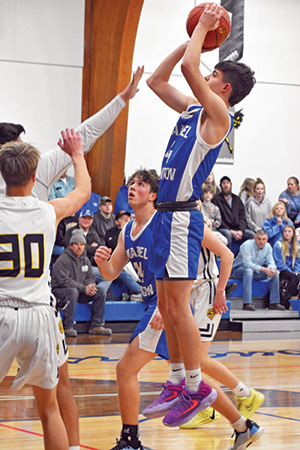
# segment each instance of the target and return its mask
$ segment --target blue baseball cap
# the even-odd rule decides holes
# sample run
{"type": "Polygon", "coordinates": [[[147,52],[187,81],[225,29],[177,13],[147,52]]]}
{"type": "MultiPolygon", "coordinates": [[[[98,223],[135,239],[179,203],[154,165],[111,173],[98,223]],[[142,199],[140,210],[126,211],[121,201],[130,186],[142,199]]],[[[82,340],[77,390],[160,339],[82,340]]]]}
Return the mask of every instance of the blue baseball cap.
{"type": "Polygon", "coordinates": [[[82,210],[79,217],[89,216],[89,217],[93,218],[93,212],[92,214],[91,210],[85,209],[87,210],[82,210]]]}

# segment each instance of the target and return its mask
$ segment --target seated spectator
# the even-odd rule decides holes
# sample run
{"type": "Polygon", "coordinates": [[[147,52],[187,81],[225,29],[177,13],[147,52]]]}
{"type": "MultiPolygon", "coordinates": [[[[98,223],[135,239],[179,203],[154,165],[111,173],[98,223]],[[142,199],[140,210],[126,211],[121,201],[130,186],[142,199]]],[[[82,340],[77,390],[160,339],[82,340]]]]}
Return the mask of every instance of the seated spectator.
{"type": "Polygon", "coordinates": [[[68,227],[68,229],[65,235],[64,243],[64,247],[68,247],[70,243],[71,236],[74,229],[81,229],[86,239],[85,254],[89,259],[92,264],[93,261],[94,253],[101,243],[98,235],[94,229],[91,226],[93,222],[93,213],[89,210],[83,210],[80,214],[78,219],[78,223],[72,227],[68,227]]]}
{"type": "MultiPolygon", "coordinates": [[[[120,210],[116,215],[116,226],[111,228],[107,230],[105,238],[106,247],[111,248],[113,253],[117,245],[119,234],[125,226],[131,219],[131,213],[123,210],[120,210]]],[[[126,266],[118,276],[116,280],[118,280],[125,284],[129,290],[129,295],[131,300],[137,300],[142,301],[140,286],[126,270],[126,266]]]]}
{"type": "Polygon", "coordinates": [[[65,249],[64,253],[60,255],[53,266],[52,277],[52,292],[58,300],[58,305],[64,308],[63,318],[63,323],[66,336],[73,337],[77,337],[77,332],[74,328],[74,316],[77,302],[88,303],[93,301],[92,310],[92,314],[89,332],[90,334],[105,335],[112,335],[112,330],[104,327],[104,318],[105,298],[98,291],[95,282],[95,276],[89,259],[84,254],[86,240],[82,230],[75,229],[72,233],[69,247],[65,249]]]}
{"type": "Polygon", "coordinates": [[[281,201],[285,204],[287,212],[288,217],[291,219],[294,224],[295,228],[300,227],[300,201],[299,182],[298,178],[294,177],[290,177],[287,181],[287,189],[279,195],[279,201],[281,201]]]}
{"type": "Polygon", "coordinates": [[[215,181],[214,173],[212,171],[208,176],[204,183],[203,183],[202,187],[202,191],[203,193],[203,189],[208,186],[211,186],[213,190],[213,196],[215,196],[220,192],[220,188],[217,185],[215,181]]]}
{"type": "Polygon", "coordinates": [[[75,189],[75,186],[74,177],[73,177],[66,175],[67,171],[66,169],[61,175],[59,179],[55,182],[50,191],[48,200],[52,200],[56,198],[61,198],[65,197],[68,193],[75,189]]]}
{"type": "Polygon", "coordinates": [[[117,224],[113,227],[108,229],[105,236],[105,245],[113,250],[116,248],[118,240],[119,235],[121,231],[124,227],[131,219],[131,214],[129,211],[121,210],[116,214],[115,219],[115,223],[117,224]]]}
{"type": "Polygon", "coordinates": [[[283,228],[282,239],[276,242],[273,248],[273,255],[276,266],[280,273],[279,275],[281,288],[280,289],[282,296],[281,300],[283,305],[288,309],[290,305],[288,301],[291,297],[298,298],[298,290],[300,266],[299,243],[297,239],[294,226],[288,225],[283,228]]]}
{"type": "Polygon", "coordinates": [[[239,196],[245,206],[246,201],[251,197],[252,197],[254,192],[254,188],[255,180],[251,178],[245,178],[240,188],[239,196]]]}
{"type": "Polygon", "coordinates": [[[68,230],[72,229],[78,225],[78,217],[75,213],[73,216],[69,216],[60,221],[57,227],[56,234],[56,238],[55,243],[53,249],[51,260],[51,264],[53,265],[57,259],[59,255],[63,253],[65,248],[65,236],[68,230]]]}
{"type": "Polygon", "coordinates": [[[112,203],[111,199],[107,196],[102,196],[99,202],[99,210],[94,214],[94,218],[92,226],[97,233],[100,239],[101,245],[105,245],[105,235],[107,230],[115,226],[115,217],[112,213],[112,203]]]}
{"type": "Polygon", "coordinates": [[[218,232],[218,228],[220,227],[221,223],[221,214],[219,209],[216,205],[212,203],[213,194],[213,190],[211,186],[204,187],[202,192],[201,199],[202,208],[200,209],[203,213],[206,220],[206,223],[209,227],[220,240],[226,245],[228,245],[228,241],[222,234],[218,232]]]}
{"type": "Polygon", "coordinates": [[[264,221],[262,229],[266,231],[270,245],[273,247],[276,242],[282,237],[283,228],[287,225],[293,225],[292,221],[288,217],[286,212],[285,203],[278,201],[273,207],[270,214],[264,221]]]}
{"type": "Polygon", "coordinates": [[[96,286],[99,294],[102,298],[105,303],[107,295],[109,287],[110,289],[111,282],[104,279],[100,273],[94,261],[94,255],[97,248],[101,245],[101,241],[96,231],[92,228],[93,220],[93,213],[89,210],[85,210],[80,213],[78,220],[78,224],[74,223],[72,228],[69,226],[65,236],[64,242],[64,246],[68,247],[70,243],[70,239],[72,235],[73,229],[81,229],[83,232],[86,239],[85,254],[90,260],[95,277],[96,286]]]}
{"type": "Polygon", "coordinates": [[[265,185],[263,181],[258,178],[254,185],[254,192],[253,196],[248,198],[246,202],[245,209],[247,225],[248,228],[256,233],[260,229],[262,228],[264,221],[270,213],[272,208],[272,205],[270,200],[266,198],[265,193],[265,185]]]}
{"type": "Polygon", "coordinates": [[[211,200],[212,202],[219,207],[221,214],[222,222],[218,231],[226,237],[230,249],[234,240],[240,244],[248,239],[252,239],[255,234],[253,231],[246,229],[246,222],[244,205],[238,196],[232,193],[232,184],[230,178],[227,176],[223,176],[220,181],[221,192],[211,200]]]}
{"type": "Polygon", "coordinates": [[[279,277],[273,257],[272,252],[272,248],[268,242],[268,238],[266,232],[263,230],[258,230],[253,240],[249,240],[243,243],[240,248],[239,253],[234,263],[231,276],[238,279],[243,280],[243,299],[244,303],[243,310],[253,311],[256,309],[252,303],[252,280],[263,280],[268,278],[270,281],[270,300],[269,309],[284,310],[285,308],[280,304],[279,289],[279,277]]]}

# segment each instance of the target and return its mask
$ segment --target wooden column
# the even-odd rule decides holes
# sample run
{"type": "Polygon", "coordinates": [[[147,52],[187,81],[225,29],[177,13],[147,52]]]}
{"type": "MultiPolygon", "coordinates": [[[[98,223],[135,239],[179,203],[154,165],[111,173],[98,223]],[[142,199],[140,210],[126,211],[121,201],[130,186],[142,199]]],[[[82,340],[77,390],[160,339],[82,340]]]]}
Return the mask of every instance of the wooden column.
{"type": "MultiPolygon", "coordinates": [[[[123,90],[130,81],[131,75],[133,54],[137,29],[144,0],[86,0],[85,11],[85,35],[82,104],[82,121],[98,111],[123,90]]],[[[87,162],[92,181],[92,190],[101,195],[109,195],[114,201],[119,190],[119,186],[123,184],[128,113],[128,106],[126,106],[110,129],[97,141],[87,157],[87,162]]]]}

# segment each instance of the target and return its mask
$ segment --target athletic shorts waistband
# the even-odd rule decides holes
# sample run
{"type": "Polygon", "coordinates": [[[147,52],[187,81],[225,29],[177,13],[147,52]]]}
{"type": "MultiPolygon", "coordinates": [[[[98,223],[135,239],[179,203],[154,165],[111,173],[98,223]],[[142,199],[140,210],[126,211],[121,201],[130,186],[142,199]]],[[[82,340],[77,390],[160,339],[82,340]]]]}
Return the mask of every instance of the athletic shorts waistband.
{"type": "Polygon", "coordinates": [[[179,202],[158,202],[156,206],[157,211],[163,212],[170,211],[174,212],[177,211],[189,211],[196,210],[197,208],[197,202],[195,201],[181,201],[179,202]]]}

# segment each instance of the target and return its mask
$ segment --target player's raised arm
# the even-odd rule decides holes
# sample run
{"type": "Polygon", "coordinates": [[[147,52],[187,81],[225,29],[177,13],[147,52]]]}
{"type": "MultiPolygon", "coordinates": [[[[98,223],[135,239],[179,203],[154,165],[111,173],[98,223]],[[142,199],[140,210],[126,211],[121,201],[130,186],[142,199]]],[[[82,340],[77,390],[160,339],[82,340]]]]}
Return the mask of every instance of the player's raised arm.
{"type": "Polygon", "coordinates": [[[83,153],[83,150],[80,133],[76,132],[72,130],[67,129],[61,133],[62,137],[58,142],[58,144],[64,152],[66,152],[71,158],[74,166],[75,184],[75,189],[68,194],[63,198],[51,200],[49,203],[51,203],[55,209],[57,221],[57,224],[65,217],[72,215],[90,198],[91,190],[91,183],[83,153]]]}
{"type": "Polygon", "coordinates": [[[222,83],[222,73],[215,70],[209,77],[204,78],[199,69],[200,63],[200,57],[203,45],[207,32],[217,28],[222,12],[219,6],[214,4],[208,4],[200,18],[187,47],[182,61],[181,68],[183,74],[198,101],[204,108],[209,118],[213,119],[215,125],[224,129],[225,133],[228,128],[228,114],[227,109],[229,105],[225,103],[226,98],[221,98],[220,95],[232,89],[229,83],[222,83]]]}
{"type": "Polygon", "coordinates": [[[132,79],[131,81],[123,91],[119,94],[123,101],[126,103],[135,96],[136,93],[139,92],[138,85],[141,78],[144,72],[144,66],[138,66],[136,72],[133,73],[132,79]]]}
{"type": "Polygon", "coordinates": [[[169,80],[173,70],[176,65],[182,58],[185,52],[188,43],[186,42],[178,47],[166,58],[163,61],[154,72],[147,80],[148,85],[164,103],[176,111],[180,113],[186,109],[188,105],[192,103],[195,99],[182,93],[170,84],[169,80]]]}
{"type": "Polygon", "coordinates": [[[105,246],[101,246],[95,251],[94,259],[97,265],[102,276],[108,281],[116,279],[119,275],[127,263],[128,259],[126,254],[125,247],[123,239],[123,233],[120,233],[117,246],[114,251],[111,257],[111,249],[105,246]]]}

